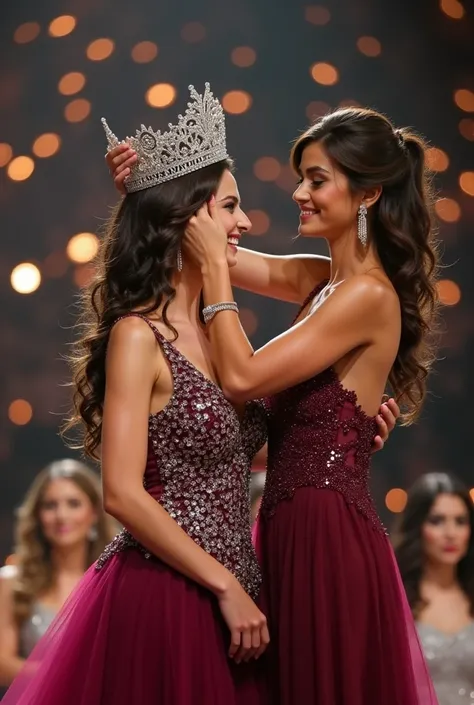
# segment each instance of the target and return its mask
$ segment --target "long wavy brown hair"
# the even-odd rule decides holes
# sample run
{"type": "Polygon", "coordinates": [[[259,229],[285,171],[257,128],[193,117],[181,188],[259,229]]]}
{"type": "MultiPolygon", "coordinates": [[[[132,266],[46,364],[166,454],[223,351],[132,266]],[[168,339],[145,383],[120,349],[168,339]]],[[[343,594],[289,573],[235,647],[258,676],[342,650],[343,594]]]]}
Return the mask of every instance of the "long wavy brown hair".
{"type": "Polygon", "coordinates": [[[226,159],[165,183],[127,195],[114,211],[107,225],[96,263],[96,274],[89,287],[85,289],[82,298],[82,313],[78,323],[79,336],[69,360],[73,376],[73,412],[63,429],[64,436],[77,425],[83,429],[83,436],[75,448],[82,448],[89,457],[98,460],[102,429],[102,414],[106,383],[105,368],[106,351],[112,326],[122,316],[137,309],[144,314],[159,312],[164,323],[177,338],[177,332],[170,323],[167,314],[169,305],[175,297],[174,276],[176,272],[178,252],[189,218],[214,195],[225,171],[233,168],[231,160],[226,159]]]}
{"type": "Polygon", "coordinates": [[[426,145],[423,139],[408,128],[396,129],[385,116],[370,109],[349,108],[337,110],[322,117],[297,140],[292,149],[291,160],[294,169],[298,174],[304,148],[312,143],[319,142],[338,170],[347,177],[351,191],[355,194],[380,186],[382,190],[380,198],[370,210],[369,237],[374,245],[382,265],[397,293],[401,304],[402,326],[399,350],[389,376],[389,383],[402,409],[402,422],[407,425],[415,420],[420,411],[426,392],[426,379],[435,359],[438,325],[438,299],[436,285],[438,269],[438,259],[433,217],[434,198],[425,158],[426,145]]]}
{"type": "Polygon", "coordinates": [[[87,565],[84,566],[84,571],[96,560],[117,531],[117,526],[112,518],[103,511],[100,481],[96,473],[83,463],[73,459],[64,459],[53,462],[43,469],[37,476],[30,487],[22,504],[18,510],[15,547],[14,551],[16,574],[14,589],[14,610],[16,621],[21,622],[30,615],[32,605],[37,598],[52,585],[54,578],[51,556],[51,548],[43,533],[39,516],[43,497],[50,482],[57,479],[67,479],[76,484],[79,489],[87,495],[97,515],[96,529],[88,545],[87,565]]]}
{"type": "Polygon", "coordinates": [[[422,528],[438,496],[442,494],[452,495],[460,498],[467,508],[470,526],[470,538],[467,552],[457,565],[457,577],[460,585],[470,604],[470,613],[474,617],[474,505],[468,489],[460,479],[448,473],[427,473],[419,478],[408,492],[406,507],[396,522],[392,536],[395,553],[409,604],[416,619],[426,605],[421,596],[420,587],[426,563],[422,537],[422,528]]]}

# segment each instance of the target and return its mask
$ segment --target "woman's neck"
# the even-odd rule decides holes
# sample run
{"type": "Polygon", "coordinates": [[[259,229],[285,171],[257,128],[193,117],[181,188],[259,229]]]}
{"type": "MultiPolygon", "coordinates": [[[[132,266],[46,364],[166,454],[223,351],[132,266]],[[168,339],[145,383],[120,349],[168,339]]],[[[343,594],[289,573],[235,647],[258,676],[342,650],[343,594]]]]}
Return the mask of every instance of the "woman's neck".
{"type": "Polygon", "coordinates": [[[200,298],[203,284],[200,270],[184,263],[182,272],[177,272],[174,277],[173,284],[176,294],[169,306],[168,313],[168,318],[175,321],[186,320],[193,322],[197,321],[199,317],[199,310],[200,298]]]}
{"type": "Polygon", "coordinates": [[[421,582],[428,586],[439,589],[446,590],[459,587],[459,583],[457,575],[457,566],[445,565],[435,563],[427,563],[423,570],[421,582]]]}
{"type": "Polygon", "coordinates": [[[334,241],[329,243],[331,262],[331,281],[336,282],[348,279],[356,275],[365,274],[375,269],[382,269],[380,261],[374,247],[370,245],[365,249],[361,246],[353,229],[352,228],[334,241]]]}
{"type": "Polygon", "coordinates": [[[50,554],[53,573],[56,577],[63,574],[80,574],[84,573],[88,566],[88,552],[89,546],[88,541],[84,541],[79,544],[65,548],[52,547],[50,554]]]}

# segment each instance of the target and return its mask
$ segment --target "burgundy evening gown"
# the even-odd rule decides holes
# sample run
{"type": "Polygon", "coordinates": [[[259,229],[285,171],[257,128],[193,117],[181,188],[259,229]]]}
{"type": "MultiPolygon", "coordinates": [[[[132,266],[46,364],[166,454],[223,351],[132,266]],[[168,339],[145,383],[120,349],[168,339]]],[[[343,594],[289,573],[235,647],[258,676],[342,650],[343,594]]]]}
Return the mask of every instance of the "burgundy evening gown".
{"type": "MultiPolygon", "coordinates": [[[[256,530],[257,552],[261,560],[264,580],[260,605],[268,617],[272,641],[264,658],[267,665],[272,705],[435,705],[436,701],[388,538],[376,512],[368,488],[371,445],[376,434],[376,423],[358,406],[355,393],[344,389],[333,370],[329,369],[313,378],[266,399],[269,449],[266,485],[256,530]]],[[[318,287],[309,297],[302,310],[318,292],[318,287]]]]}
{"type": "MultiPolygon", "coordinates": [[[[124,529],[112,542],[95,565],[91,567],[29,659],[4,698],[2,705],[261,705],[262,699],[254,675],[255,663],[235,665],[226,654],[231,640],[214,595],[152,556],[124,529]]],[[[250,534],[249,480],[252,457],[265,440],[265,419],[261,404],[249,403],[242,421],[220,391],[147,321],[153,330],[173,373],[174,391],[166,409],[149,417],[149,448],[144,487],[202,548],[228,568],[252,597],[256,599],[262,578],[250,534]]]]}

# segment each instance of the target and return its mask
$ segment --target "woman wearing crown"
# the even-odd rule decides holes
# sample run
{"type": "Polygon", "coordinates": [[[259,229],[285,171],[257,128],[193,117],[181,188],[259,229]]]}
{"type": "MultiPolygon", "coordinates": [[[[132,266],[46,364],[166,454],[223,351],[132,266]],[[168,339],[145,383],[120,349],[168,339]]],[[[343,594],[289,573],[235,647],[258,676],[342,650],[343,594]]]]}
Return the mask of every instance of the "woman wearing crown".
{"type": "MultiPolygon", "coordinates": [[[[101,460],[105,508],[125,527],[88,572],[5,696],[5,705],[258,705],[265,702],[254,681],[253,668],[269,642],[266,619],[254,603],[262,579],[250,535],[249,478],[251,459],[265,441],[265,422],[262,405],[252,402],[234,407],[222,394],[198,312],[203,279],[198,268],[182,258],[180,244],[189,217],[213,197],[228,236],[227,259],[229,268],[236,263],[235,244],[251,224],[241,208],[239,194],[226,149],[223,110],[207,87],[203,96],[193,90],[186,114],[164,135],[141,127],[134,144],[141,157],[128,193],[108,223],[93,283],[84,296],[80,338],[71,361],[75,384],[74,413],[68,426],[81,422],[84,430],[83,447],[90,457],[101,460]]],[[[205,320],[214,313],[212,308],[203,311],[205,320]]],[[[107,128],[110,145],[117,141],[107,128]]]]}

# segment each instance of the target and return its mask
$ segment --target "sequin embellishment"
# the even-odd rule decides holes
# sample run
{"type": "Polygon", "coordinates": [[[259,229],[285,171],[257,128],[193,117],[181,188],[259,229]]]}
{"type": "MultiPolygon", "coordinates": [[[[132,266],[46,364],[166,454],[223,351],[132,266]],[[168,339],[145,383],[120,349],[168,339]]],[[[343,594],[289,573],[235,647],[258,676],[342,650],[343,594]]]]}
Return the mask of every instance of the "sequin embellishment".
{"type": "MultiPolygon", "coordinates": [[[[316,376],[266,399],[268,435],[268,464],[265,490],[261,507],[262,518],[270,518],[280,501],[291,498],[297,489],[310,486],[339,492],[351,504],[370,521],[374,529],[387,534],[377,514],[369,489],[369,473],[372,442],[378,430],[375,419],[366,415],[357,403],[356,394],[344,388],[333,369],[329,368],[316,376]]],[[[302,310],[318,291],[319,286],[304,303],[302,310]]]]}
{"type": "MultiPolygon", "coordinates": [[[[147,491],[153,495],[159,487],[159,502],[194,541],[231,571],[250,595],[256,598],[261,582],[260,570],[251,540],[250,525],[249,487],[251,463],[253,456],[266,440],[265,412],[261,403],[253,402],[248,403],[241,423],[234,408],[225,398],[220,388],[196,368],[144,318],[154,332],[169,362],[173,377],[174,390],[171,398],[164,410],[149,417],[149,460],[144,480],[147,491]]],[[[147,558],[152,557],[126,530],[122,530],[106,548],[96,564],[100,569],[112,555],[126,548],[136,548],[147,558]]]]}

